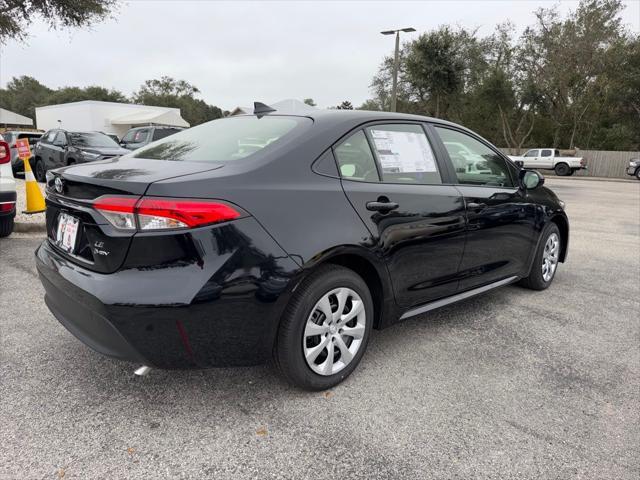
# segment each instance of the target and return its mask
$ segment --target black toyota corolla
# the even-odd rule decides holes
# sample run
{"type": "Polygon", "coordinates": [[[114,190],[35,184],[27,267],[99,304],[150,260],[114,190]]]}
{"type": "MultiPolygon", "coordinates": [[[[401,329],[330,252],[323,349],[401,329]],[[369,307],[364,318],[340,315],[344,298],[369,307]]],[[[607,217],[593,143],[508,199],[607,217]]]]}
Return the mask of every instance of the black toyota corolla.
{"type": "Polygon", "coordinates": [[[160,369],[258,364],[272,357],[284,376],[295,385],[310,389],[323,389],[339,383],[355,369],[364,354],[372,327],[380,329],[402,320],[515,281],[536,291],[547,288],[567,254],[569,228],[563,205],[537,172],[520,169],[491,144],[469,130],[449,122],[413,115],[357,111],[320,111],[302,116],[285,115],[256,103],[256,113],[217,120],[181,132],[118,158],[49,171],[47,182],[47,238],[36,252],[38,271],[46,292],[45,301],[57,319],[84,343],[103,354],[160,369]]]}

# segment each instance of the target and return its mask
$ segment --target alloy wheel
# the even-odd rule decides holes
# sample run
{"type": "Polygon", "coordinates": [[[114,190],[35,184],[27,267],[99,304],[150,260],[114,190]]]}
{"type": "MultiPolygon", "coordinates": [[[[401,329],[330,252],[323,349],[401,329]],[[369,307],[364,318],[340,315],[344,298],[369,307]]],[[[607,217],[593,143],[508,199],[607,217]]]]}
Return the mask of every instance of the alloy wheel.
{"type": "Polygon", "coordinates": [[[353,360],[360,348],[366,329],[366,314],[363,301],[355,291],[348,288],[336,288],[322,296],[313,308],[306,322],[302,341],[303,353],[308,365],[315,373],[325,376],[336,374],[343,369],[353,360]]]}
{"type": "Polygon", "coordinates": [[[544,249],[542,263],[542,275],[545,282],[549,282],[553,277],[558,263],[560,242],[558,235],[554,231],[548,238],[545,244],[544,249]]]}

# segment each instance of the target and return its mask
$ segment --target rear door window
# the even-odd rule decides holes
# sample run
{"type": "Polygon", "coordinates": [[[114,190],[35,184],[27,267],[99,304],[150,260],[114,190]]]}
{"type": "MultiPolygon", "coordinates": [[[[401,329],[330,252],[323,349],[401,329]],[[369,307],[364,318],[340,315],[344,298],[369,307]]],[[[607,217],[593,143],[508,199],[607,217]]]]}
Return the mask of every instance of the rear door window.
{"type": "Polygon", "coordinates": [[[413,124],[387,124],[371,126],[366,129],[372,144],[378,163],[382,177],[382,181],[386,183],[441,184],[441,178],[433,151],[424,130],[421,125],[413,124]]]}
{"type": "Polygon", "coordinates": [[[153,135],[153,141],[159,140],[166,137],[178,132],[182,130],[177,129],[167,128],[161,128],[159,129],[155,129],[153,135]]]}
{"type": "Polygon", "coordinates": [[[542,150],[541,153],[541,157],[551,157],[552,155],[552,150],[548,150],[542,150]]]}

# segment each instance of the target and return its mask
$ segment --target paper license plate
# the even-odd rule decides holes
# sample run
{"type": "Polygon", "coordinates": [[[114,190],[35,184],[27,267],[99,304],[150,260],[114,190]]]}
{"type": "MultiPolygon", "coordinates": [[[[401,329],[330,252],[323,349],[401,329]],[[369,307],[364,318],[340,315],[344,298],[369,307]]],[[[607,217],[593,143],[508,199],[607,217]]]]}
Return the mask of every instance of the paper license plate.
{"type": "Polygon", "coordinates": [[[64,250],[70,253],[72,253],[75,248],[77,235],[79,224],[79,219],[71,215],[64,213],[60,213],[58,223],[56,238],[57,244],[64,250]]]}

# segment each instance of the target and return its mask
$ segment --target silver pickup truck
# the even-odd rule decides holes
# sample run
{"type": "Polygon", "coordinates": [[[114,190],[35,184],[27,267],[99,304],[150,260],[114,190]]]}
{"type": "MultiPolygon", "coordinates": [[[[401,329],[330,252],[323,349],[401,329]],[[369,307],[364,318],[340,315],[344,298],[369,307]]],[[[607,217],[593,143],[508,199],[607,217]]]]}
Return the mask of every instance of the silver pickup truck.
{"type": "Polygon", "coordinates": [[[557,176],[570,176],[578,170],[587,168],[586,161],[580,157],[565,157],[561,156],[559,150],[550,148],[544,148],[542,149],[533,149],[529,150],[522,156],[509,156],[513,161],[522,162],[524,168],[531,169],[547,169],[554,170],[557,176]]]}

